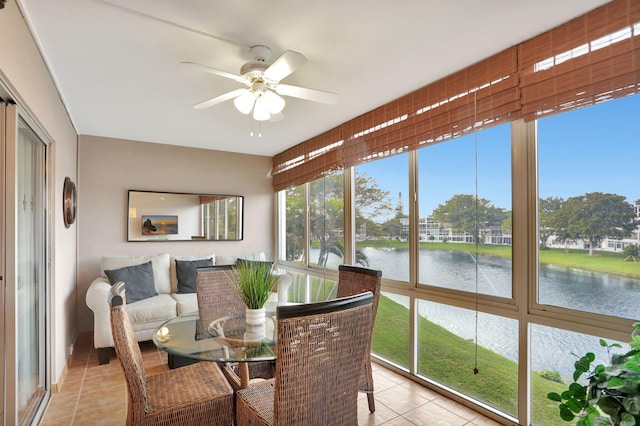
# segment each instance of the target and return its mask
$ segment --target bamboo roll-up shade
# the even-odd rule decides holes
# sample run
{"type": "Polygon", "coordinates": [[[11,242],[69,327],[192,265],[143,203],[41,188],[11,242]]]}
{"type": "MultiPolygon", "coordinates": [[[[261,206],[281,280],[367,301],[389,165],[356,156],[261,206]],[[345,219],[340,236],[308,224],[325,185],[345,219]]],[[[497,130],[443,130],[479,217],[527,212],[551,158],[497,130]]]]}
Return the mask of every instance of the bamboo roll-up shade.
{"type": "Polygon", "coordinates": [[[518,112],[520,108],[517,73],[517,48],[510,48],[443,79],[400,98],[344,124],[343,134],[346,138],[343,148],[344,167],[348,167],[384,157],[419,148],[424,143],[444,140],[467,131],[476,130],[494,124],[508,116],[512,119],[519,118],[518,112]]]}
{"type": "Polygon", "coordinates": [[[522,101],[522,115],[529,121],[548,115],[640,92],[640,0],[617,0],[521,44],[519,48],[522,101]]]}
{"type": "Polygon", "coordinates": [[[274,190],[278,191],[317,179],[325,174],[342,168],[342,130],[340,126],[295,146],[273,157],[272,173],[274,190]]]}
{"type": "MultiPolygon", "coordinates": [[[[412,125],[395,127],[385,132],[375,132],[348,140],[343,147],[343,156],[344,166],[347,167],[417,149],[427,144],[437,143],[504,122],[518,117],[519,102],[511,93],[503,92],[501,95],[480,99],[475,103],[461,105],[456,108],[439,111],[439,114],[423,115],[419,121],[414,117],[405,119],[412,125]]],[[[354,134],[352,129],[349,134],[354,134]]]]}

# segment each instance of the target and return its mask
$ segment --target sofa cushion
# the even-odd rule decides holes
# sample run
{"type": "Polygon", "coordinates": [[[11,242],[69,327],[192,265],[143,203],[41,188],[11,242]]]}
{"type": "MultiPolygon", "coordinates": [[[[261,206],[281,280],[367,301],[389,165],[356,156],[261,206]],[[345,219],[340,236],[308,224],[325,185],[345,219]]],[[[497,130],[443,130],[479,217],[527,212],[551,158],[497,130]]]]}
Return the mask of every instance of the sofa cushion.
{"type": "Polygon", "coordinates": [[[152,262],[150,261],[140,265],[129,266],[113,270],[106,270],[104,271],[112,285],[120,281],[124,281],[125,287],[127,304],[136,302],[151,297],[158,295],[154,285],[154,280],[152,262]]]}
{"type": "Polygon", "coordinates": [[[167,294],[171,293],[171,284],[169,278],[169,270],[170,256],[166,253],[161,254],[138,256],[115,256],[111,255],[103,256],[101,263],[102,276],[106,278],[105,270],[112,270],[135,265],[139,265],[151,261],[152,263],[155,288],[158,294],[164,293],[167,294]]]}
{"type": "Polygon", "coordinates": [[[171,294],[172,297],[176,302],[177,315],[180,315],[189,313],[193,313],[198,311],[198,304],[197,300],[196,293],[190,293],[186,294],[171,294]]]}
{"type": "Polygon", "coordinates": [[[159,294],[159,295],[149,298],[127,305],[128,314],[133,324],[138,324],[162,320],[168,320],[176,316],[176,302],[171,295],[165,294],[159,294]]]}
{"type": "Polygon", "coordinates": [[[178,288],[177,283],[178,283],[176,267],[176,260],[193,260],[212,259],[215,266],[215,261],[216,257],[215,254],[201,254],[203,255],[181,256],[170,256],[170,283],[171,293],[178,293],[178,288]]]}
{"type": "Polygon", "coordinates": [[[209,259],[191,260],[180,260],[176,259],[177,290],[177,294],[196,293],[196,271],[198,267],[213,266],[213,258],[207,258],[209,259]]]}

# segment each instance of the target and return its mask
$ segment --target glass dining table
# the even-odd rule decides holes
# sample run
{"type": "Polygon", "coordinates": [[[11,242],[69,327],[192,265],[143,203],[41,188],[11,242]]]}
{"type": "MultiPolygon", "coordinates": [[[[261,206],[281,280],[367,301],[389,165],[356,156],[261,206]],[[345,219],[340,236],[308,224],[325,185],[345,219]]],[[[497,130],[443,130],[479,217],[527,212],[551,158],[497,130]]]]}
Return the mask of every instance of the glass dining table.
{"type": "Polygon", "coordinates": [[[247,388],[249,381],[249,372],[248,363],[253,362],[276,360],[276,341],[275,324],[276,306],[266,306],[266,320],[262,326],[247,325],[244,315],[227,316],[218,319],[209,324],[200,324],[198,312],[180,315],[162,324],[152,335],[152,340],[158,348],[167,352],[170,357],[178,357],[196,361],[207,361],[221,364],[232,363],[238,363],[238,369],[242,388],[247,388]]]}

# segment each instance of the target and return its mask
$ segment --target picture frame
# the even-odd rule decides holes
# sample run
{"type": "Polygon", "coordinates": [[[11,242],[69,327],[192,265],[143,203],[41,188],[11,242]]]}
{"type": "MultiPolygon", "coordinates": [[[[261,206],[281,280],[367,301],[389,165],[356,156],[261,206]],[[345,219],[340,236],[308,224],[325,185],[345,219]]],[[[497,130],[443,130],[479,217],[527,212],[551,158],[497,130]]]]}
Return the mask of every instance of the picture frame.
{"type": "Polygon", "coordinates": [[[142,215],[142,227],[141,231],[142,235],[173,235],[178,234],[178,215],[142,215]]]}

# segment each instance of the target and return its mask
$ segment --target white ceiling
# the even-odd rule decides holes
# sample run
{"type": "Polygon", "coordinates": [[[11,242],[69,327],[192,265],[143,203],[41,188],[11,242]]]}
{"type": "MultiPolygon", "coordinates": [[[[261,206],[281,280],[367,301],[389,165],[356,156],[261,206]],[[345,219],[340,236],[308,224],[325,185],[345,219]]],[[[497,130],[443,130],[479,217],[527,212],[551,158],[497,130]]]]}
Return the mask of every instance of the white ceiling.
{"type": "Polygon", "coordinates": [[[280,0],[17,0],[47,63],[78,133],[84,134],[270,156],[436,80],[604,4],[609,0],[330,0],[315,1],[280,0]],[[340,102],[333,106],[288,97],[282,121],[262,123],[262,137],[250,136],[251,126],[257,133],[258,123],[236,111],[232,101],[197,111],[191,105],[243,86],[237,82],[180,65],[181,61],[193,61],[238,75],[240,66],[252,59],[249,47],[258,44],[270,46],[273,60],[289,49],[306,55],[308,62],[282,82],[340,94],[340,102]]]}

